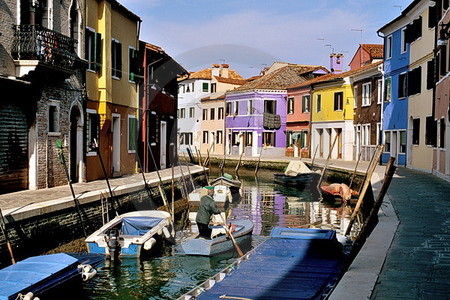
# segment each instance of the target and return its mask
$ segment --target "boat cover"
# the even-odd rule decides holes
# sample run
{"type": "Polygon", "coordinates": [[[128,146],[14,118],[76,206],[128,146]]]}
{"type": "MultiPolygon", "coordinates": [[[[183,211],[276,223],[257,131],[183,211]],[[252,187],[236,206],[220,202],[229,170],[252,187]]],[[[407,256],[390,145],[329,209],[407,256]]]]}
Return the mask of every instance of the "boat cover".
{"type": "Polygon", "coordinates": [[[15,299],[17,293],[32,291],[31,287],[35,287],[53,279],[61,272],[65,269],[76,269],[79,262],[78,260],[70,255],[62,253],[31,257],[17,263],[9,266],[0,270],[0,300],[15,299]]]}
{"type": "Polygon", "coordinates": [[[288,166],[284,174],[288,176],[297,176],[298,174],[305,173],[311,173],[311,170],[301,161],[291,161],[288,166]]]}
{"type": "Polygon", "coordinates": [[[121,233],[124,235],[143,235],[156,226],[163,220],[163,218],[149,217],[127,217],[122,219],[122,224],[121,233]]]}

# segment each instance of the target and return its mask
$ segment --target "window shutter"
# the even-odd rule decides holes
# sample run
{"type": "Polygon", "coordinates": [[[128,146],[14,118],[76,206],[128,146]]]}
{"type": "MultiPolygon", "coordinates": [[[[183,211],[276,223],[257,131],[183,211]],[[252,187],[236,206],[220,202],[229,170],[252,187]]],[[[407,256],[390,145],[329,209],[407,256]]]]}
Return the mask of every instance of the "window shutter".
{"type": "Polygon", "coordinates": [[[101,33],[97,33],[95,34],[94,43],[95,63],[95,70],[99,72],[101,71],[102,61],[101,63],[102,59],[101,52],[102,54],[101,42],[102,38],[101,37],[101,33]]]}
{"type": "Polygon", "coordinates": [[[122,77],[122,45],[121,43],[117,43],[117,77],[120,78],[122,77]]]}
{"type": "Polygon", "coordinates": [[[434,28],[437,24],[438,21],[437,16],[437,9],[438,5],[434,5],[433,7],[429,7],[428,22],[428,28],[434,28]]]}
{"type": "Polygon", "coordinates": [[[434,86],[434,59],[427,62],[427,88],[428,90],[433,88],[434,86]]]}

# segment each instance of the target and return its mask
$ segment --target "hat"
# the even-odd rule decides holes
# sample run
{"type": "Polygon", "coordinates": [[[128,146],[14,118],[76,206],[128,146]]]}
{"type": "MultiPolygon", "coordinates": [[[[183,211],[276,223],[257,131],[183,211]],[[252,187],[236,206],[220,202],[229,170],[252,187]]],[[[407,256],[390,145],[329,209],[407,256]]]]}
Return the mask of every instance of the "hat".
{"type": "Polygon", "coordinates": [[[214,186],[205,186],[204,188],[209,190],[214,189],[214,186]]]}

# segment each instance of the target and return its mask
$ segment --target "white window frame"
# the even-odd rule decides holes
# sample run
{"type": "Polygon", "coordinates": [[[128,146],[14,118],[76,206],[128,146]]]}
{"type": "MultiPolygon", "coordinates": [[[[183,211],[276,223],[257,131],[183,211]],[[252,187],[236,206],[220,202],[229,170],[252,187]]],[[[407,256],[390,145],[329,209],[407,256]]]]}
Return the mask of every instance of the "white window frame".
{"type": "Polygon", "coordinates": [[[48,102],[47,118],[48,122],[47,123],[48,135],[51,136],[59,136],[61,135],[60,128],[60,100],[50,99],[48,102]],[[56,128],[56,131],[50,131],[50,109],[51,107],[55,107],[56,111],[55,115],[55,119],[53,121],[53,127],[56,128]]]}
{"type": "Polygon", "coordinates": [[[394,36],[390,35],[386,37],[386,50],[385,48],[386,55],[386,59],[390,59],[392,58],[393,44],[393,37],[394,36]]]}
{"type": "Polygon", "coordinates": [[[367,83],[362,84],[362,107],[370,106],[371,104],[372,87],[372,83],[371,82],[367,82],[367,83]]]}
{"type": "Polygon", "coordinates": [[[321,97],[322,95],[321,94],[317,94],[316,97],[316,112],[318,113],[322,111],[322,97],[321,97]],[[319,102],[320,99],[320,104],[319,102]]]}
{"type": "Polygon", "coordinates": [[[287,114],[294,114],[294,97],[288,97],[287,102],[287,114]]]}
{"type": "Polygon", "coordinates": [[[372,124],[368,123],[366,124],[361,124],[361,145],[370,145],[370,141],[371,125],[372,124]]]}
{"type": "Polygon", "coordinates": [[[401,36],[400,53],[402,54],[407,52],[407,44],[405,40],[406,40],[406,27],[405,27],[403,28],[402,28],[401,32],[401,36]]]}
{"type": "MultiPolygon", "coordinates": [[[[87,115],[91,114],[94,115],[98,115],[98,114],[97,110],[91,109],[86,109],[86,113],[87,115]]],[[[86,153],[86,156],[97,156],[97,152],[95,151],[90,151],[86,153]]],[[[87,117],[87,121],[86,125],[89,126],[90,124],[90,120],[89,116],[88,116],[87,117]]],[[[87,137],[87,140],[89,140],[89,134],[87,137]]],[[[88,130],[91,128],[87,128],[88,130]]]]}
{"type": "MultiPolygon", "coordinates": [[[[128,47],[128,75],[127,73],[128,77],[128,81],[131,83],[135,83],[135,80],[130,80],[130,75],[132,72],[132,63],[131,65],[132,61],[130,59],[130,52],[135,51],[137,51],[135,47],[129,46],[128,47]]],[[[136,73],[135,75],[137,75],[136,73]]]]}
{"type": "MultiPolygon", "coordinates": [[[[377,82],[377,104],[381,104],[382,103],[383,93],[382,79],[378,79],[377,82]]],[[[379,141],[378,138],[377,141],[379,141]]]]}
{"type": "Polygon", "coordinates": [[[91,62],[95,62],[96,59],[95,46],[96,31],[92,28],[86,26],[86,29],[94,34],[89,36],[85,37],[87,39],[88,49],[85,50],[85,53],[86,51],[88,57],[85,57],[85,59],[89,62],[87,67],[87,71],[91,72],[96,73],[96,70],[91,68],[91,66],[93,66],[96,64],[91,64],[91,62]]]}
{"type": "MultiPolygon", "coordinates": [[[[114,58],[111,52],[111,73],[115,73],[112,71],[114,70],[113,67],[113,59],[114,61],[115,57],[114,58]]],[[[117,43],[121,45],[120,41],[114,38],[111,38],[111,42],[117,43]]],[[[122,78],[112,74],[111,77],[114,79],[119,80],[122,78]]]]}
{"type": "Polygon", "coordinates": [[[195,118],[195,107],[189,107],[189,118],[195,118]]]}
{"type": "Polygon", "coordinates": [[[357,106],[358,100],[357,102],[358,96],[358,86],[356,85],[355,84],[353,92],[354,94],[354,103],[353,107],[356,108],[357,108],[357,106]]]}

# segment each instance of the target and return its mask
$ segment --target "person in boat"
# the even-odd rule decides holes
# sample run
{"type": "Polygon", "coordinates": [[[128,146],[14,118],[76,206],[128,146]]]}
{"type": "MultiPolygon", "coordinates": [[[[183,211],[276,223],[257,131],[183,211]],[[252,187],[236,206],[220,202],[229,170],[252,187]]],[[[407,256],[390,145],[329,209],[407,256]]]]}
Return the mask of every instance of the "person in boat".
{"type": "Polygon", "coordinates": [[[214,193],[214,186],[207,186],[207,195],[201,197],[199,207],[196,218],[196,221],[200,236],[206,238],[210,239],[211,237],[212,230],[209,226],[210,219],[213,214],[220,214],[221,212],[217,207],[213,197],[214,193]]]}

